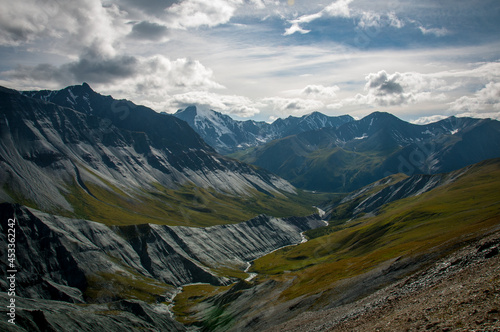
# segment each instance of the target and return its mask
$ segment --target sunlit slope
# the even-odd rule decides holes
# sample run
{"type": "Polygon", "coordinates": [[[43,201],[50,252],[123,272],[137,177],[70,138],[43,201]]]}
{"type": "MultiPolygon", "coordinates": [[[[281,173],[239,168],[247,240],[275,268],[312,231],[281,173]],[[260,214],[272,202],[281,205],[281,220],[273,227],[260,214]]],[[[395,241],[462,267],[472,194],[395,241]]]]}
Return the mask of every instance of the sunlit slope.
{"type": "MultiPolygon", "coordinates": [[[[183,322],[196,324],[212,331],[266,330],[270,327],[292,319],[305,312],[340,306],[360,299],[431,264],[476,239],[482,238],[486,234],[500,230],[500,158],[483,162],[452,173],[439,175],[440,181],[434,189],[385,204],[370,213],[355,216],[349,211],[374,194],[396,188],[404,188],[405,183],[412,181],[412,177],[398,176],[389,177],[371,185],[358,196],[351,196],[351,203],[338,202],[332,210],[338,212],[339,219],[330,219],[330,226],[306,232],[310,241],[294,246],[286,247],[253,261],[250,272],[258,274],[249,282],[243,281],[229,289],[209,287],[202,292],[195,286],[186,288],[185,293],[176,299],[175,313],[183,322]]],[[[436,179],[431,177],[428,184],[436,179]]]]}
{"type": "Polygon", "coordinates": [[[286,299],[327,290],[334,286],[336,281],[363,273],[388,260],[438,252],[444,252],[458,244],[481,235],[500,226],[500,160],[496,159],[475,165],[454,182],[418,196],[399,200],[385,205],[375,217],[355,219],[340,225],[331,225],[327,235],[318,237],[298,246],[286,248],[254,261],[253,271],[278,280],[295,276],[297,280],[281,296],[286,299]]]}
{"type": "Polygon", "coordinates": [[[149,223],[173,225],[204,226],[241,222],[262,214],[277,216],[308,215],[315,211],[307,198],[305,202],[290,183],[260,168],[219,155],[209,146],[183,121],[165,114],[160,114],[149,108],[98,94],[85,84],[56,91],[20,92],[0,87],[0,202],[17,203],[53,214],[87,219],[112,225],[124,225],[149,223]]]}

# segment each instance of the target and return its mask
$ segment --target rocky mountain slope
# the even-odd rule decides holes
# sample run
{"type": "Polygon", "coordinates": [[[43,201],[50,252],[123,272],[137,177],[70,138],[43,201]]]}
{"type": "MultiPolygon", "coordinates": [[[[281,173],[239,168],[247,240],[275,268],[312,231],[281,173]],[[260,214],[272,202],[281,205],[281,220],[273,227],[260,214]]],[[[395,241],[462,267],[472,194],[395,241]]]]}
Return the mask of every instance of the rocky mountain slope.
{"type": "Polygon", "coordinates": [[[333,222],[340,222],[362,216],[366,217],[375,215],[381,207],[391,202],[411,197],[415,197],[437,188],[454,182],[461,176],[467,173],[470,167],[467,167],[453,172],[428,175],[419,174],[407,177],[402,174],[387,177],[353,192],[344,197],[340,202],[335,202],[330,206],[324,206],[333,222]]]}
{"type": "Polygon", "coordinates": [[[344,124],[337,128],[324,128],[319,130],[306,132],[270,142],[265,145],[233,155],[243,161],[254,164],[269,170],[288,180],[297,187],[312,190],[350,192],[391,174],[404,173],[408,175],[419,174],[434,174],[442,172],[449,172],[486,159],[500,157],[500,121],[487,119],[457,118],[453,117],[427,125],[414,125],[403,121],[390,114],[377,112],[358,121],[354,121],[344,124]]]}
{"type": "Polygon", "coordinates": [[[452,254],[435,262],[423,270],[382,289],[367,297],[349,304],[326,310],[306,313],[288,322],[272,328],[266,331],[373,331],[397,331],[408,330],[421,331],[425,330],[436,331],[494,331],[500,329],[500,312],[499,308],[500,288],[500,233],[496,232],[472,243],[452,254]]]}
{"type": "MultiPolygon", "coordinates": [[[[185,327],[170,316],[166,304],[151,304],[136,300],[121,300],[104,304],[91,304],[81,305],[58,301],[44,300],[34,300],[16,297],[16,326],[3,320],[0,321],[0,329],[5,332],[23,332],[66,331],[83,331],[87,332],[98,331],[121,332],[125,330],[134,332],[145,331],[187,331],[185,327]]],[[[0,293],[0,301],[5,304],[11,299],[4,293],[0,293]]],[[[7,310],[3,306],[0,310],[3,316],[7,316],[7,310]]]]}
{"type": "Polygon", "coordinates": [[[1,130],[0,153],[0,198],[4,201],[22,203],[43,210],[105,221],[124,214],[123,223],[157,222],[175,224],[204,224],[203,216],[215,220],[231,220],[242,221],[263,212],[273,213],[273,204],[268,204],[271,210],[251,211],[244,201],[244,197],[266,200],[275,198],[285,204],[292,204],[286,195],[295,195],[295,189],[286,181],[266,171],[219,155],[209,146],[184,122],[172,116],[159,114],[148,108],[97,94],[87,84],[57,91],[19,92],[3,88],[0,92],[0,126],[1,130]],[[221,205],[225,200],[234,201],[234,207],[221,205]],[[181,204],[187,212],[178,209],[181,204]],[[142,202],[139,207],[135,202],[142,202]]]}
{"type": "MultiPolygon", "coordinates": [[[[83,293],[89,286],[88,277],[106,274],[129,274],[134,271],[130,276],[139,275],[143,278],[151,278],[167,284],[178,286],[195,282],[207,282],[215,284],[226,284],[230,280],[210,270],[224,268],[244,271],[248,262],[284,246],[300,243],[302,239],[301,232],[324,225],[317,215],[279,219],[263,215],[245,222],[236,224],[198,228],[147,224],[134,226],[117,226],[110,228],[97,222],[55,216],[17,205],[5,203],[0,205],[2,216],[8,219],[15,217],[18,224],[16,238],[18,247],[27,249],[18,253],[17,260],[24,270],[18,276],[18,280],[27,286],[19,288],[19,294],[31,298],[60,299],[80,303],[85,301],[83,293]],[[59,286],[60,296],[56,296],[56,290],[59,286]],[[58,252],[57,256],[50,255],[51,252],[58,252]]],[[[1,238],[6,241],[6,230],[2,224],[1,238]]],[[[5,280],[0,282],[5,287],[5,280]]]]}
{"type": "MultiPolygon", "coordinates": [[[[454,174],[443,175],[441,183],[428,191],[418,189],[418,179],[414,177],[415,191],[403,198],[384,204],[371,216],[363,215],[339,222],[332,218],[329,226],[306,232],[306,236],[312,235],[307,242],[279,250],[254,261],[250,270],[258,275],[249,283],[241,282],[229,288],[209,288],[194,285],[185,287],[185,291],[177,296],[174,309],[183,322],[193,324],[211,331],[298,331],[335,330],[340,329],[369,331],[374,326],[389,331],[399,331],[406,323],[419,329],[447,328],[463,330],[497,327],[499,322],[497,315],[498,297],[496,272],[498,268],[498,236],[500,229],[500,159],[494,159],[479,163],[454,174]],[[464,309],[473,309],[477,304],[478,321],[463,316],[464,309]],[[440,282],[446,283],[440,290],[453,294],[452,298],[440,296],[433,289],[440,282]],[[475,282],[460,283],[462,271],[476,278],[479,288],[475,282]],[[488,293],[476,294],[475,289],[488,289],[488,293]],[[374,320],[364,319],[364,313],[378,318],[374,320]],[[423,312],[418,308],[430,308],[434,311],[423,312]],[[485,276],[475,274],[481,271],[489,274],[485,276]],[[462,294],[468,294],[469,300],[463,299],[462,294]],[[420,297],[423,291],[429,298],[420,297]],[[382,326],[381,321],[392,324],[382,326]],[[481,303],[479,297],[488,302],[481,303]],[[412,318],[407,322],[400,319],[412,318]]],[[[388,184],[380,183],[366,190],[366,198],[373,188],[375,193],[388,184]]],[[[405,179],[394,179],[393,186],[403,189],[405,179]]],[[[437,178],[426,183],[436,183],[437,178]]]]}
{"type": "MultiPolygon", "coordinates": [[[[15,230],[16,259],[0,256],[3,266],[12,263],[16,268],[16,329],[23,331],[83,330],[152,330],[261,331],[274,328],[291,331],[311,318],[310,329],[381,327],[364,321],[361,313],[401,328],[400,317],[411,318],[410,324],[419,329],[492,328],[497,323],[498,243],[500,207],[500,159],[488,160],[447,173],[421,175],[416,172],[433,173],[488,155],[497,147],[498,121],[452,118],[426,126],[413,126],[385,113],[375,113],[364,119],[284,138],[270,143],[293,142],[292,150],[274,150],[279,160],[281,152],[302,151],[304,158],[320,158],[306,167],[313,170],[327,154],[332,156],[341,172],[356,168],[358,173],[344,173],[344,184],[376,177],[373,183],[318,206],[319,213],[299,218],[312,210],[306,193],[296,190],[290,183],[264,170],[221,156],[182,120],[100,94],[85,84],[56,91],[19,92],[0,88],[0,243],[8,243],[8,227],[15,230]],[[445,281],[439,291],[470,296],[464,304],[434,295],[431,288],[445,281]],[[481,319],[454,319],[474,307],[481,319]],[[469,282],[464,278],[480,271],[488,275],[469,282]],[[417,314],[423,305],[437,314],[417,314]],[[490,139],[489,146],[474,147],[474,143],[490,139]],[[456,305],[451,311],[443,308],[443,303],[456,305]],[[399,172],[380,173],[385,168],[399,172]],[[419,296],[429,296],[425,302],[419,296]]],[[[11,301],[7,291],[12,285],[4,268],[0,273],[0,300],[11,301]]],[[[0,329],[10,331],[13,327],[2,320],[0,329]]],[[[323,172],[323,182],[328,181],[329,172],[323,172]]],[[[6,316],[6,305],[0,311],[6,316]]]]}
{"type": "Polygon", "coordinates": [[[339,116],[327,116],[321,113],[316,112],[300,117],[289,116],[287,119],[277,119],[273,123],[259,122],[250,120],[246,121],[237,121],[228,116],[218,112],[210,110],[203,110],[197,109],[194,105],[178,111],[173,115],[185,121],[210,145],[216,149],[220,153],[227,154],[250,147],[261,145],[272,140],[281,138],[303,132],[328,127],[338,127],[343,124],[354,120],[351,116],[347,115],[339,116]]]}
{"type": "MultiPolygon", "coordinates": [[[[205,228],[173,227],[161,225],[116,226],[112,228],[92,221],[59,217],[17,205],[2,203],[0,207],[1,220],[16,219],[16,266],[20,267],[16,275],[16,295],[34,309],[51,308],[43,316],[54,329],[58,317],[71,322],[68,326],[76,324],[73,318],[63,312],[77,310],[74,306],[59,304],[52,306],[48,300],[72,303],[109,303],[109,308],[94,306],[95,311],[115,310],[127,312],[129,307],[152,313],[154,318],[147,322],[159,328],[168,323],[177,326],[169,317],[166,303],[161,310],[166,317],[162,319],[148,303],[163,303],[177,293],[177,286],[199,282],[221,285],[229,284],[248,274],[244,272],[248,262],[282,247],[300,243],[303,239],[301,232],[324,225],[318,215],[280,219],[263,215],[243,223],[205,228]],[[31,302],[26,299],[45,301],[31,302]]],[[[7,243],[7,224],[2,222],[0,232],[1,243],[7,243]]],[[[0,288],[5,293],[8,287],[5,268],[0,283],[0,288]]],[[[96,324],[106,326],[112,323],[103,317],[96,324]]],[[[89,316],[83,321],[88,322],[94,314],[89,307],[89,316]]],[[[120,314],[123,324],[132,324],[120,314]]],[[[26,321],[22,326],[29,331],[29,325],[26,321]]],[[[2,263],[7,266],[6,257],[2,256],[2,263]]]]}

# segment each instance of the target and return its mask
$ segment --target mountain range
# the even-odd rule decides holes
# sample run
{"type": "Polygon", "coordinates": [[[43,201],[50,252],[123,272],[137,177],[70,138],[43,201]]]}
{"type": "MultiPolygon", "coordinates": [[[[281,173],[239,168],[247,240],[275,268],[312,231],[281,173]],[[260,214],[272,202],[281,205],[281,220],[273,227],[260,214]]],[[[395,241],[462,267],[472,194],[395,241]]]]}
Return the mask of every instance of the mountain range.
{"type": "Polygon", "coordinates": [[[500,122],[492,119],[479,119],[450,117],[441,121],[425,125],[417,125],[406,122],[388,113],[375,112],[357,121],[351,121],[336,128],[330,127],[305,132],[272,141],[263,145],[230,155],[241,160],[264,168],[286,179],[299,188],[332,192],[350,192],[391,174],[403,173],[408,175],[419,174],[435,174],[441,172],[449,172],[486,159],[500,157],[500,122]]]}
{"type": "Polygon", "coordinates": [[[296,189],[286,181],[262,169],[219,155],[208,145],[183,121],[173,116],[160,114],[148,108],[96,93],[86,84],[57,91],[20,92],[3,88],[0,92],[1,132],[0,154],[1,158],[0,196],[4,201],[21,203],[44,210],[97,220],[125,223],[138,221],[173,224],[204,224],[243,221],[263,212],[276,212],[276,206],[292,206],[288,195],[296,196],[296,189]],[[258,202],[253,205],[244,204],[247,198],[258,202]],[[270,209],[258,209],[259,201],[270,209]],[[279,204],[265,203],[269,200],[283,201],[279,204]]]}
{"type": "Polygon", "coordinates": [[[15,320],[16,325],[0,319],[1,331],[157,331],[242,331],[401,330],[409,326],[414,330],[495,329],[500,319],[498,311],[500,251],[500,162],[499,153],[499,121],[453,117],[423,126],[413,125],[386,113],[376,112],[362,119],[328,117],[319,113],[277,120],[273,124],[235,121],[219,113],[190,107],[173,116],[94,92],[87,83],[53,91],[17,91],[0,87],[0,243],[9,245],[0,261],[8,269],[0,269],[0,300],[16,307],[0,306],[0,314],[15,320]],[[218,152],[237,151],[225,157],[218,152]],[[317,190],[339,191],[320,194],[317,190]],[[232,156],[257,164],[251,165],[232,156]]]}
{"type": "Polygon", "coordinates": [[[211,110],[205,110],[199,109],[195,106],[190,106],[183,110],[179,110],[173,115],[185,121],[210,145],[219,152],[223,154],[229,154],[247,148],[264,144],[270,141],[299,133],[318,129],[326,127],[332,127],[336,128],[343,124],[354,120],[351,116],[347,115],[339,116],[328,116],[318,112],[314,112],[310,114],[299,117],[290,116],[284,119],[279,118],[272,123],[252,121],[254,120],[241,121],[233,120],[230,116],[211,110]]]}

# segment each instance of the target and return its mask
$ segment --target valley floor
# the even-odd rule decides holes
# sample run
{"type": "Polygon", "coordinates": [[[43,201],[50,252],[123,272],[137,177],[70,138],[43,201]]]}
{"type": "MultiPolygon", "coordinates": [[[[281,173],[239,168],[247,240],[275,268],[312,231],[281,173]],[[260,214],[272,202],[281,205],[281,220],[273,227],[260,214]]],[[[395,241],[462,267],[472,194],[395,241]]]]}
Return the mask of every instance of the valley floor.
{"type": "Polygon", "coordinates": [[[496,332],[500,331],[500,230],[482,239],[474,242],[418,272],[369,296],[354,303],[331,309],[321,311],[304,313],[293,320],[273,328],[267,331],[438,331],[481,331],[496,332]]]}

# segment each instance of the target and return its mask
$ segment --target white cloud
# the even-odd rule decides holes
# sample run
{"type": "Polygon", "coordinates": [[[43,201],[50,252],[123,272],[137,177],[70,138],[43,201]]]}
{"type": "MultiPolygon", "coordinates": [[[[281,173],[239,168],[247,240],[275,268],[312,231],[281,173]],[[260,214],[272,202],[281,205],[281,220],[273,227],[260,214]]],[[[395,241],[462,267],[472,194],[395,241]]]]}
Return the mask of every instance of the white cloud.
{"type": "Polygon", "coordinates": [[[390,12],[386,14],[382,14],[368,11],[369,12],[362,12],[357,26],[363,29],[374,28],[390,27],[399,28],[397,29],[404,27],[404,22],[398,18],[394,12],[390,12]]]}
{"type": "Polygon", "coordinates": [[[323,11],[328,15],[332,17],[343,17],[348,18],[350,17],[350,13],[349,4],[354,0],[336,0],[338,1],[332,3],[326,7],[323,11]]]}
{"type": "Polygon", "coordinates": [[[309,23],[324,16],[331,17],[338,17],[349,18],[351,14],[350,13],[349,4],[354,0],[338,0],[330,4],[320,11],[316,13],[311,14],[303,15],[298,18],[289,21],[292,25],[286,29],[284,35],[291,35],[297,32],[304,34],[311,32],[303,28],[299,25],[305,23],[309,23]]]}
{"type": "Polygon", "coordinates": [[[418,118],[417,120],[411,121],[411,123],[418,125],[423,125],[440,121],[441,120],[448,118],[450,116],[442,115],[433,115],[431,116],[427,116],[418,118]]]}
{"type": "Polygon", "coordinates": [[[246,97],[233,95],[225,95],[213,93],[205,91],[192,91],[186,93],[174,95],[167,101],[171,109],[183,108],[191,105],[195,105],[203,108],[216,110],[223,113],[236,115],[242,117],[252,117],[260,112],[256,104],[246,97]]]}
{"type": "Polygon", "coordinates": [[[323,16],[323,12],[318,12],[318,13],[307,15],[300,16],[299,18],[289,21],[292,23],[308,23],[313,21],[323,16]]]}
{"type": "Polygon", "coordinates": [[[243,0],[213,0],[209,1],[203,0],[185,0],[179,3],[175,3],[166,10],[168,26],[172,28],[182,29],[191,28],[195,28],[203,26],[211,27],[227,23],[233,16],[238,6],[243,4],[243,0]]]}
{"type": "Polygon", "coordinates": [[[437,37],[442,37],[451,34],[451,32],[445,28],[426,28],[422,26],[420,26],[419,29],[424,35],[433,35],[437,37]]]}
{"type": "Polygon", "coordinates": [[[285,117],[291,114],[296,115],[301,115],[313,112],[314,111],[319,111],[325,108],[324,103],[320,101],[312,99],[292,98],[275,97],[263,98],[262,102],[271,106],[274,110],[274,111],[278,112],[280,117],[285,117]]]}
{"type": "MultiPolygon", "coordinates": [[[[473,67],[470,69],[459,69],[450,71],[446,71],[435,74],[437,76],[445,78],[473,78],[483,80],[492,81],[496,81],[500,80],[500,61],[490,62],[477,63],[469,64],[469,67],[473,67]]],[[[482,52],[486,52],[487,50],[483,48],[482,52]]]]}
{"type": "Polygon", "coordinates": [[[212,70],[202,65],[199,61],[183,58],[172,60],[159,55],[148,57],[140,57],[124,56],[107,58],[91,57],[83,57],[77,61],[65,64],[59,67],[43,64],[32,67],[22,66],[2,74],[10,78],[11,86],[18,87],[42,89],[51,88],[59,88],[73,84],[79,84],[85,81],[89,83],[99,91],[110,93],[117,97],[131,100],[135,102],[150,105],[156,105],[169,98],[169,94],[186,92],[195,90],[200,91],[206,91],[212,89],[220,89],[225,88],[214,80],[212,70]]]}
{"type": "Polygon", "coordinates": [[[307,85],[301,92],[301,94],[307,96],[307,97],[326,98],[336,98],[339,88],[338,86],[334,86],[326,87],[322,85],[307,85]]]}
{"type": "Polygon", "coordinates": [[[291,26],[285,30],[284,34],[283,34],[284,36],[291,35],[297,32],[302,34],[306,34],[310,32],[312,30],[306,30],[300,27],[299,24],[295,22],[291,26]]]}
{"type": "Polygon", "coordinates": [[[450,104],[450,110],[455,111],[458,116],[465,116],[484,117],[500,119],[500,82],[489,82],[485,87],[478,91],[472,96],[463,96],[450,104]]]}

